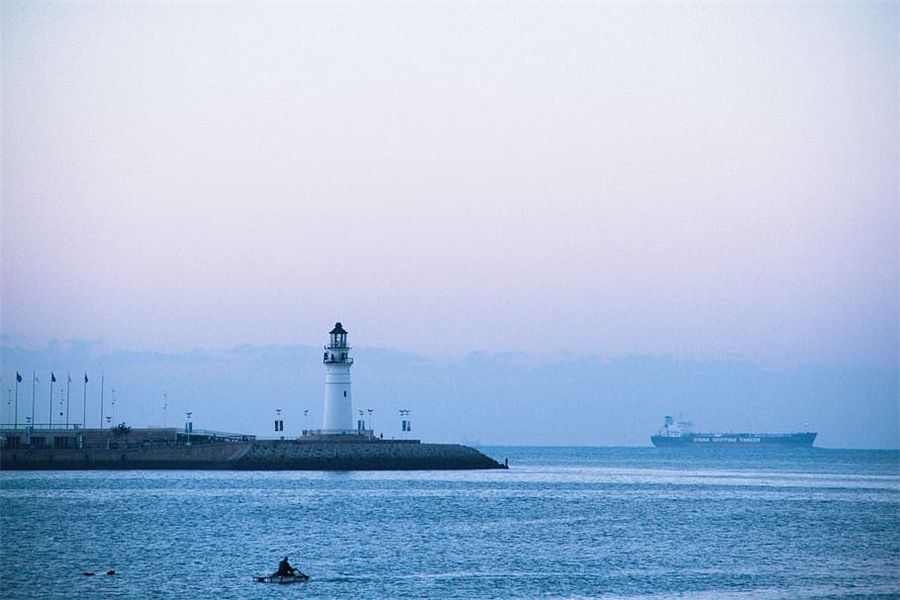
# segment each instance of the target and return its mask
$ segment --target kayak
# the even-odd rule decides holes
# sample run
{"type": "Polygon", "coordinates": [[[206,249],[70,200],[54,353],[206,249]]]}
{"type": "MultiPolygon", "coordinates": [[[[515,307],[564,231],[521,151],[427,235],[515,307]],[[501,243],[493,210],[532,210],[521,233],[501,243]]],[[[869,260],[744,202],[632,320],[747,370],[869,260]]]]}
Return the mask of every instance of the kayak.
{"type": "Polygon", "coordinates": [[[253,578],[255,582],[268,583],[277,583],[284,584],[307,581],[309,576],[301,573],[296,575],[288,576],[268,575],[270,576],[254,576],[253,578]]]}

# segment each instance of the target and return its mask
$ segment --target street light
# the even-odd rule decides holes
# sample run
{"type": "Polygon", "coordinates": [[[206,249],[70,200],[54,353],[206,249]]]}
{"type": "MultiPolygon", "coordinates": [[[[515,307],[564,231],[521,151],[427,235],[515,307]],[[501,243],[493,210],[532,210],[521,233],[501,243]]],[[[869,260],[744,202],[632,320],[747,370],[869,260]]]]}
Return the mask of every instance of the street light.
{"type": "Polygon", "coordinates": [[[186,445],[191,445],[190,438],[190,434],[192,431],[192,423],[191,421],[192,411],[186,411],[185,414],[186,415],[185,432],[187,438],[186,441],[186,445]]]}
{"type": "Polygon", "coordinates": [[[409,421],[408,417],[411,412],[409,409],[401,409],[399,410],[401,417],[401,432],[405,439],[406,432],[411,431],[411,422],[409,421]],[[407,418],[402,418],[406,416],[407,418]]]}

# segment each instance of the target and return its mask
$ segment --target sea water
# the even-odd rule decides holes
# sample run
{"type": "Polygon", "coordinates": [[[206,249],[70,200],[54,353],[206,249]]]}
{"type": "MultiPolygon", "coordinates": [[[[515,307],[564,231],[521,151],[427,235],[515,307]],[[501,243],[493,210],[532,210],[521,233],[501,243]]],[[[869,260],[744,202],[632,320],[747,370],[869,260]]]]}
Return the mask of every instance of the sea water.
{"type": "Polygon", "coordinates": [[[202,598],[445,599],[686,598],[709,599],[900,599],[900,453],[892,451],[706,449],[489,447],[481,450],[499,460],[510,459],[509,471],[347,472],[101,471],[69,472],[0,472],[0,596],[12,599],[202,598]],[[312,578],[307,582],[288,585],[254,583],[252,577],[273,572],[283,555],[312,578]]]}

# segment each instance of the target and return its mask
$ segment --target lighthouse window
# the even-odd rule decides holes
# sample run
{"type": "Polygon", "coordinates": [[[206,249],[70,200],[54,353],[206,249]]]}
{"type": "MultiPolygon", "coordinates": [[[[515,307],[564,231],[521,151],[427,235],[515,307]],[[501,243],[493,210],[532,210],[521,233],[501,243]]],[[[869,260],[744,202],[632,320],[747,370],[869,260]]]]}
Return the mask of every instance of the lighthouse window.
{"type": "Polygon", "coordinates": [[[346,397],[347,397],[347,391],[345,391],[347,390],[343,391],[343,396],[346,397]]]}

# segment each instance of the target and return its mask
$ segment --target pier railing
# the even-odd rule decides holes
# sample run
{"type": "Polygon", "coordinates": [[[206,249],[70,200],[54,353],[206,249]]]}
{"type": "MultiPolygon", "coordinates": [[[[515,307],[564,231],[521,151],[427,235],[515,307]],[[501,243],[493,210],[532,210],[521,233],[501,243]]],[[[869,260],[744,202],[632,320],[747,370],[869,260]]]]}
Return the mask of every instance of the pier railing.
{"type": "Polygon", "coordinates": [[[256,435],[208,430],[194,430],[186,432],[175,428],[125,428],[83,429],[79,427],[50,427],[40,423],[33,427],[11,424],[3,424],[1,432],[0,446],[7,449],[61,449],[112,448],[123,449],[242,442],[255,442],[256,435]]]}
{"type": "Polygon", "coordinates": [[[56,431],[77,430],[82,431],[86,429],[79,423],[37,423],[33,426],[27,423],[20,422],[18,423],[0,423],[0,430],[5,431],[24,431],[29,428],[35,431],[40,431],[51,430],[56,431]]]}

